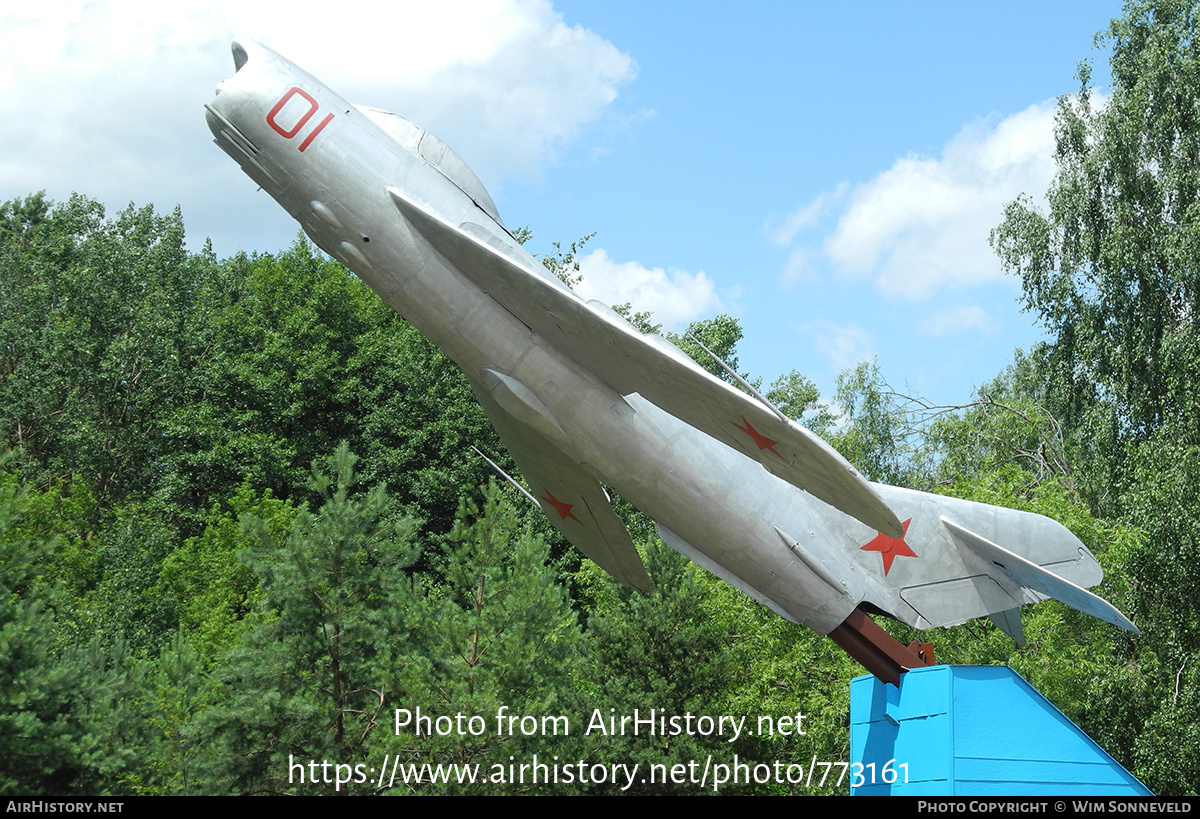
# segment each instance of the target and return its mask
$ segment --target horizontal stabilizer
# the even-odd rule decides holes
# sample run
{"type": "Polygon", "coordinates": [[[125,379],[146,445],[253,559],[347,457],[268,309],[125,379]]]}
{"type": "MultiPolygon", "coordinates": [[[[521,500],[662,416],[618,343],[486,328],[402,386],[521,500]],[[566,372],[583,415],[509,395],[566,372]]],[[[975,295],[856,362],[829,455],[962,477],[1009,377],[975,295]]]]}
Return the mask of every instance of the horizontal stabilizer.
{"type": "Polygon", "coordinates": [[[956,542],[965,547],[985,561],[991,574],[1016,586],[1023,587],[1045,596],[1056,599],[1077,610],[1136,633],[1140,633],[1134,624],[1118,610],[1105,600],[1030,561],[943,517],[941,522],[956,542]]]}
{"type": "Polygon", "coordinates": [[[847,461],[820,438],[694,364],[668,354],[624,320],[590,306],[533,260],[521,260],[516,249],[498,247],[478,237],[470,224],[452,225],[395,187],[386,188],[399,215],[445,260],[563,355],[623,396],[635,393],[675,417],[759,462],[766,470],[880,532],[899,537],[904,532],[897,517],[873,488],[847,461]]]}

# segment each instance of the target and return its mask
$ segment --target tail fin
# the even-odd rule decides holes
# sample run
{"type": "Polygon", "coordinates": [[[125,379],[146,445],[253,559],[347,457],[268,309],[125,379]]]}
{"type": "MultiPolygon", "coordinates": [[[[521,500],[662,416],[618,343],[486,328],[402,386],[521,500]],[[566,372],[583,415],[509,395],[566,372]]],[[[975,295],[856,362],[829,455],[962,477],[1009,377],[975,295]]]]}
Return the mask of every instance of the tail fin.
{"type": "Polygon", "coordinates": [[[1065,527],[1044,515],[888,486],[875,485],[881,499],[905,521],[904,538],[885,538],[851,521],[844,530],[848,541],[860,545],[860,565],[877,580],[876,589],[867,593],[866,601],[901,621],[920,629],[956,625],[978,617],[989,617],[1018,642],[1023,640],[1018,607],[1051,598],[1104,621],[1137,632],[1135,625],[1111,604],[1085,589],[1097,585],[1104,577],[1099,563],[1083,543],[1065,527]],[[882,552],[882,562],[874,553],[882,552]]]}

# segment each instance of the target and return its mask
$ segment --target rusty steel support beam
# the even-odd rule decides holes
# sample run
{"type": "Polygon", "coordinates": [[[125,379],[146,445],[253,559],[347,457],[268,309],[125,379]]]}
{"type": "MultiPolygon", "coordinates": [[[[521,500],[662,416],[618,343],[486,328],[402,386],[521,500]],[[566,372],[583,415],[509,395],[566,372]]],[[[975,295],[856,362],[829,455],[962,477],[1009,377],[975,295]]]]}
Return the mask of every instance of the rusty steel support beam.
{"type": "Polygon", "coordinates": [[[906,646],[899,642],[857,607],[846,619],[827,636],[878,679],[899,686],[901,673],[911,668],[934,665],[932,644],[914,642],[906,646]]]}

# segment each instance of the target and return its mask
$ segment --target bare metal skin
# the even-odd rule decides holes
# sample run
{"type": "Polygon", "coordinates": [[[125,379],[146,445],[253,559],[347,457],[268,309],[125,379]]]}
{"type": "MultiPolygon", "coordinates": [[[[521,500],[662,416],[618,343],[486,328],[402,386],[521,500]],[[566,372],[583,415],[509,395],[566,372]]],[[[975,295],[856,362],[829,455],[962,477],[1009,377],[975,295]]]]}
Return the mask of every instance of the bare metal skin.
{"type": "Polygon", "coordinates": [[[443,142],[399,116],[350,104],[298,67],[256,42],[241,39],[232,45],[237,73],[221,83],[206,111],[216,143],[298,221],[317,246],[343,263],[461,366],[547,517],[578,549],[623,582],[648,592],[654,586],[600,482],[611,487],[656,521],[664,542],[794,622],[828,635],[862,605],[922,630],[987,616],[1020,641],[1019,605],[1051,598],[1133,631],[1134,625],[1106,601],[1084,590],[1102,580],[1102,569],[1087,548],[1062,525],[1043,516],[866,482],[836,451],[777,411],[707,373],[663,339],[642,335],[604,305],[583,302],[513,240],[481,182],[443,142]]]}

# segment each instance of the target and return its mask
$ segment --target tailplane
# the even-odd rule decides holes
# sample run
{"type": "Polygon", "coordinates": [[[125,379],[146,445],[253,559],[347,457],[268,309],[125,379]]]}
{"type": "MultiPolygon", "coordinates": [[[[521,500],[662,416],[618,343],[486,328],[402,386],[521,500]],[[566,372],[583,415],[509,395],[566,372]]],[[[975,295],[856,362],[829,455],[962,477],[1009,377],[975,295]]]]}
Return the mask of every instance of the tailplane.
{"type": "Polygon", "coordinates": [[[1103,569],[1087,547],[1065,527],[1050,518],[1029,512],[876,484],[880,497],[904,522],[904,537],[891,539],[851,522],[844,531],[849,542],[858,544],[860,565],[877,580],[876,592],[868,593],[866,601],[898,620],[919,629],[957,625],[976,618],[988,617],[1020,644],[1024,639],[1018,607],[1054,598],[1082,612],[1136,633],[1138,628],[1114,606],[1086,589],[1102,582],[1103,569]]]}

